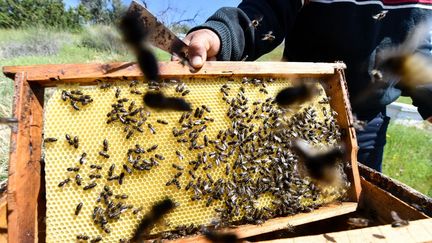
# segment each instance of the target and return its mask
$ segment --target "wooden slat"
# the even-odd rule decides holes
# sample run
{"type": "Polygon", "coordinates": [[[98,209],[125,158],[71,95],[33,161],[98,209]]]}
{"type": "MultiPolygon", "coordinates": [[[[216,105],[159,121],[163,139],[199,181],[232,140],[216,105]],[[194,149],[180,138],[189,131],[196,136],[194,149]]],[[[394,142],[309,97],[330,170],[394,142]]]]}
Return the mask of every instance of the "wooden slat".
{"type": "MultiPolygon", "coordinates": [[[[188,66],[184,66],[176,62],[160,62],[160,73],[163,78],[169,78],[174,77],[199,78],[213,76],[221,77],[250,76],[256,77],[261,76],[272,77],[276,76],[280,77],[284,76],[289,77],[306,76],[310,77],[334,74],[335,69],[345,68],[344,63],[306,63],[284,62],[208,62],[199,70],[191,72],[188,66]]],[[[142,74],[138,67],[135,63],[113,63],[109,64],[73,64],[51,65],[17,66],[9,66],[3,67],[3,73],[9,77],[13,77],[17,72],[27,72],[27,79],[31,82],[37,82],[44,85],[55,85],[54,81],[59,80],[63,82],[76,82],[83,83],[94,82],[95,79],[116,79],[123,78],[128,80],[142,78],[142,74]]]]}
{"type": "Polygon", "coordinates": [[[346,145],[348,151],[346,160],[351,162],[350,169],[347,173],[352,186],[349,193],[352,200],[358,201],[361,193],[361,185],[357,162],[357,154],[358,148],[355,130],[353,126],[353,118],[348,93],[348,89],[343,71],[340,69],[336,69],[336,75],[334,75],[323,83],[328,96],[331,97],[330,102],[331,108],[338,113],[337,119],[338,125],[345,131],[345,135],[342,138],[346,145]]]}
{"type": "Polygon", "coordinates": [[[40,186],[40,170],[42,121],[42,105],[39,101],[43,92],[37,97],[30,87],[27,81],[24,73],[18,73],[15,77],[15,89],[13,114],[19,121],[16,128],[12,129],[11,136],[10,156],[7,199],[8,221],[8,238],[9,242],[34,242],[37,238],[37,202],[40,186]]]}
{"type": "Polygon", "coordinates": [[[362,178],[361,179],[362,192],[359,203],[359,208],[363,210],[368,213],[371,218],[376,218],[377,221],[383,223],[388,223],[393,221],[391,215],[391,211],[395,211],[402,219],[413,220],[428,218],[428,216],[412,207],[395,197],[389,193],[375,186],[369,182],[362,178]]]}
{"type": "Polygon", "coordinates": [[[418,210],[423,212],[430,217],[432,217],[432,198],[427,196],[404,184],[387,176],[359,163],[358,167],[362,176],[363,177],[372,184],[390,193],[399,199],[414,207],[418,210]]]}
{"type": "Polygon", "coordinates": [[[5,194],[1,196],[0,201],[0,242],[7,242],[7,195],[5,194]]]}
{"type": "MultiPolygon", "coordinates": [[[[357,203],[351,202],[344,202],[340,204],[334,204],[322,207],[316,210],[311,213],[302,213],[291,216],[272,219],[268,220],[264,224],[260,225],[243,225],[233,229],[222,230],[225,232],[231,232],[236,234],[240,238],[245,238],[266,233],[280,230],[288,228],[292,226],[296,226],[316,221],[350,213],[356,211],[357,203]]],[[[188,243],[197,242],[205,242],[202,236],[193,237],[177,240],[176,242],[188,243]]]]}
{"type": "MultiPolygon", "coordinates": [[[[432,242],[432,235],[429,231],[432,227],[432,219],[423,219],[421,220],[411,221],[409,225],[404,227],[393,228],[390,224],[386,225],[373,227],[339,232],[329,233],[325,234],[326,235],[332,237],[337,242],[358,242],[362,243],[369,242],[432,242]]],[[[284,239],[265,241],[261,243],[271,243],[294,242],[304,243],[307,242],[320,242],[325,238],[323,233],[319,235],[306,236],[284,239]]]]}

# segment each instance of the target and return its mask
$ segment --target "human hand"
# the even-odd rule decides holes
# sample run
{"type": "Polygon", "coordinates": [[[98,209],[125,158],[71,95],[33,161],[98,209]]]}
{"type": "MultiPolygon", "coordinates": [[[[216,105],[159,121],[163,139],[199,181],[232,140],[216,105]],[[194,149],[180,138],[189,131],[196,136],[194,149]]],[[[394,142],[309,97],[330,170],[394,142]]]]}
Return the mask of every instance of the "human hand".
{"type": "MultiPolygon", "coordinates": [[[[211,61],[216,60],[216,56],[219,52],[221,44],[219,37],[216,33],[209,29],[200,29],[195,31],[188,34],[183,41],[189,46],[188,51],[188,56],[190,64],[195,68],[201,68],[206,60],[211,61]]],[[[174,61],[179,61],[179,57],[174,56],[170,59],[174,61]]]]}

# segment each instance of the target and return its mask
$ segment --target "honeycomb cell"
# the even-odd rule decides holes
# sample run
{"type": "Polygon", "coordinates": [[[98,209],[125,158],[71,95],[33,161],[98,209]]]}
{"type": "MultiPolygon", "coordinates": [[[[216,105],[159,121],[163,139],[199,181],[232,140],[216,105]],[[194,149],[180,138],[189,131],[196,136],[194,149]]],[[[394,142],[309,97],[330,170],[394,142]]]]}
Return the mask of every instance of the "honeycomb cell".
{"type": "MultiPolygon", "coordinates": [[[[46,178],[47,218],[47,242],[75,242],[77,234],[83,234],[93,237],[101,235],[104,242],[117,242],[122,238],[130,238],[142,218],[155,202],[170,196],[179,205],[151,230],[153,234],[171,230],[180,225],[208,225],[220,216],[214,210],[224,206],[224,200],[214,200],[206,207],[208,197],[193,201],[194,189],[185,190],[186,185],[191,181],[197,182],[188,171],[194,171],[194,165],[191,161],[203,160],[203,153],[206,153],[205,166],[200,166],[193,175],[203,181],[213,180],[212,186],[219,178],[229,182],[233,174],[233,166],[239,155],[238,150],[218,152],[226,157],[225,161],[218,161],[210,153],[218,151],[214,143],[199,149],[190,149],[191,143],[177,142],[181,138],[190,139],[191,133],[194,129],[203,129],[197,136],[197,146],[204,144],[204,134],[210,141],[219,140],[218,131],[232,128],[233,122],[227,115],[229,105],[223,99],[221,88],[225,84],[230,88],[226,90],[228,101],[237,97],[244,86],[244,96],[249,105],[247,113],[252,114],[256,108],[256,117],[247,124],[253,124],[252,133],[262,126],[262,119],[257,116],[265,113],[261,109],[267,98],[274,97],[279,90],[290,85],[289,80],[279,79],[265,85],[242,84],[242,80],[228,81],[224,79],[211,80],[189,79],[184,80],[190,92],[185,98],[194,108],[190,120],[197,123],[182,135],[174,136],[173,129],[181,130],[182,124],[178,122],[184,112],[155,110],[145,106],[141,95],[131,94],[129,84],[124,82],[117,83],[108,89],[102,90],[96,86],[80,87],[72,85],[59,86],[47,103],[44,116],[44,137],[58,137],[58,142],[44,145],[46,178]],[[95,207],[105,207],[103,203],[96,200],[107,184],[114,194],[128,194],[128,199],[112,199],[117,203],[121,201],[124,205],[134,205],[132,209],[126,209],[118,219],[110,219],[107,225],[111,229],[111,233],[105,233],[100,226],[93,223],[92,216],[95,207]],[[119,98],[129,98],[122,104],[126,111],[134,101],[136,107],[142,107],[146,120],[142,126],[142,132],[135,130],[128,140],[127,132],[135,128],[116,120],[107,125],[108,115],[119,101],[114,95],[115,86],[122,90],[119,98]],[[77,111],[61,99],[62,90],[73,90],[80,89],[86,95],[90,95],[93,101],[77,111]],[[128,159],[128,149],[136,149],[136,144],[146,150],[154,145],[158,145],[154,151],[140,153],[140,163],[152,163],[151,159],[157,160],[158,165],[151,164],[150,170],[137,170],[128,159]],[[108,169],[112,164],[116,164],[112,175],[116,176],[125,171],[124,183],[120,186],[118,180],[108,180],[108,169]],[[79,137],[79,146],[77,150],[66,141],[65,134],[79,137]],[[103,150],[102,142],[105,138],[109,141],[108,158],[101,157],[98,152],[103,150]],[[176,185],[165,186],[179,171],[183,174],[176,179],[182,189],[177,189],[176,185]],[[77,202],[83,202],[83,207],[78,217],[74,214],[77,202]],[[58,182],[70,177],[70,182],[62,188],[58,187],[58,182]],[[123,163],[134,169],[130,176],[123,168],[123,163]],[[196,108],[204,110],[201,118],[194,117],[196,108]],[[82,186],[77,186],[75,178],[78,173],[82,178],[82,186]],[[85,162],[81,165],[79,161],[83,152],[88,153],[85,162]],[[80,167],[79,173],[67,171],[68,167],[80,167]],[[99,179],[90,179],[89,174],[99,174],[103,177],[99,179]],[[89,168],[93,164],[103,166],[101,171],[89,168]],[[86,190],[82,187],[96,182],[95,188],[86,190]],[[141,212],[133,215],[133,208],[143,207],[141,212]],[[157,132],[153,135],[147,124],[152,125],[157,132]],[[167,125],[157,123],[158,118],[167,121],[167,125]],[[182,166],[183,170],[173,168],[172,163],[182,166]],[[156,159],[155,154],[162,155],[164,159],[156,159]],[[226,175],[227,164],[232,170],[226,175]],[[206,105],[210,109],[206,112],[202,105],[206,105]],[[262,93],[264,85],[268,94],[262,93]],[[177,149],[184,158],[180,160],[177,149]]],[[[296,115],[305,113],[309,107],[313,107],[317,113],[316,120],[323,126],[329,127],[334,120],[323,114],[322,109],[331,112],[329,105],[321,102],[326,93],[322,92],[321,96],[293,111],[280,112],[280,116],[286,123],[284,128],[315,145],[338,143],[338,136],[331,137],[322,129],[307,128],[307,124],[299,124],[291,122],[296,115]],[[308,132],[313,130],[313,136],[308,132]]],[[[341,197],[343,190],[331,188],[324,188],[319,193],[320,204],[327,203],[341,197]]],[[[253,200],[257,208],[261,210],[265,207],[273,208],[272,203],[275,199],[271,193],[263,193],[253,200]]],[[[183,97],[176,90],[176,84],[168,84],[161,88],[167,96],[183,97]]],[[[268,155],[250,162],[258,164],[263,168],[267,166],[268,155]]],[[[247,165],[251,171],[251,180],[259,180],[260,172],[253,172],[253,166],[247,165]]],[[[147,88],[145,84],[139,84],[135,88],[145,93],[147,88]]],[[[298,188],[309,188],[309,182],[305,179],[298,188]]],[[[233,221],[241,219],[245,213],[243,208],[233,221]]],[[[291,168],[293,176],[298,176],[295,171],[291,168]]]]}

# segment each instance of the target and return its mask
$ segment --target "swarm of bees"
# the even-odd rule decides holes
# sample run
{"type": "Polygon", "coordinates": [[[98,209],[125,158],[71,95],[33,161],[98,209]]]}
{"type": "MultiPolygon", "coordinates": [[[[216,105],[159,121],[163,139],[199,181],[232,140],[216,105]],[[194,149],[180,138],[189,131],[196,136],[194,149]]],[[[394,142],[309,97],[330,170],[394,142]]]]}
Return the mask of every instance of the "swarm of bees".
{"type": "MultiPolygon", "coordinates": [[[[78,166],[66,169],[69,177],[59,182],[58,186],[62,188],[74,183],[84,190],[94,190],[104,178],[121,186],[129,175],[153,170],[162,163],[169,163],[175,171],[169,180],[163,182],[165,186],[190,194],[190,202],[203,202],[207,208],[223,200],[223,205],[214,209],[217,220],[213,220],[207,225],[177,225],[173,230],[161,233],[160,237],[172,239],[200,232],[210,239],[217,237],[225,237],[234,239],[235,235],[222,236],[215,234],[212,230],[228,226],[247,223],[260,224],[271,218],[310,211],[319,206],[319,188],[309,179],[300,173],[298,167],[303,163],[309,170],[307,175],[314,179],[320,180],[323,172],[314,161],[326,158],[325,166],[336,167],[344,153],[337,147],[333,147],[340,139],[341,133],[334,117],[338,114],[324,106],[321,111],[309,105],[288,119],[284,118],[284,108],[294,102],[270,97],[262,100],[250,101],[245,92],[251,87],[259,90],[263,95],[267,94],[267,86],[273,79],[266,80],[249,78],[242,78],[240,87],[235,88],[228,83],[224,84],[220,87],[220,99],[227,106],[226,115],[230,126],[220,130],[213,138],[205,132],[216,121],[212,116],[212,109],[206,105],[197,106],[193,109],[179,113],[178,123],[174,124],[161,118],[155,120],[159,124],[158,129],[172,129],[171,133],[180,147],[172,150],[178,161],[165,161],[165,155],[158,152],[158,145],[154,144],[147,147],[137,144],[126,152],[127,162],[119,165],[113,164],[102,165],[90,164],[89,182],[84,182],[80,168],[87,163],[87,153],[82,153],[78,166]],[[323,143],[333,144],[317,155],[296,145],[296,140],[315,145],[323,143]],[[258,206],[256,202],[262,195],[272,195],[271,206],[258,206]],[[196,156],[184,164],[186,157],[181,147],[196,152],[196,156]],[[216,177],[210,172],[219,167],[223,168],[224,177],[216,177]],[[320,115],[325,118],[321,122],[320,115]],[[304,204],[304,199],[310,203],[304,204]]],[[[115,194],[110,186],[102,184],[103,188],[98,195],[91,217],[95,225],[106,234],[111,234],[110,222],[116,222],[128,212],[136,216],[144,208],[127,203],[128,194],[115,194]]],[[[111,110],[107,115],[107,122],[124,126],[126,135],[125,140],[130,138],[129,131],[142,132],[138,130],[148,128],[150,134],[157,134],[156,128],[146,119],[152,115],[142,106],[127,98],[121,98],[119,88],[115,88],[115,103],[111,105],[111,110]]],[[[111,146],[107,138],[98,145],[100,149],[98,155],[101,161],[110,158],[111,146]]],[[[181,96],[186,87],[182,82],[160,82],[165,86],[175,87],[177,93],[181,96]]],[[[136,228],[135,237],[148,237],[150,226],[136,228]]],[[[79,137],[66,134],[67,144],[79,148],[79,137]]],[[[74,214],[78,217],[86,206],[82,201],[76,205],[74,214]]],[[[99,240],[101,236],[90,237],[84,234],[78,234],[77,239],[99,240]]],[[[55,142],[58,138],[45,138],[46,142],[55,142]]],[[[327,105],[328,99],[324,98],[318,102],[327,105]]],[[[311,95],[305,101],[309,101],[315,92],[305,92],[311,95]]],[[[159,220],[153,219],[146,221],[153,222],[159,220]]],[[[303,92],[297,92],[301,98],[303,92]]],[[[305,88],[315,90],[312,86],[305,88]]],[[[171,207],[167,212],[176,209],[171,207]]]]}
{"type": "Polygon", "coordinates": [[[71,107],[76,110],[80,110],[80,107],[83,106],[90,104],[94,100],[88,95],[84,95],[82,91],[80,90],[73,90],[69,91],[63,90],[61,96],[62,100],[66,102],[67,101],[69,100],[71,107]]]}

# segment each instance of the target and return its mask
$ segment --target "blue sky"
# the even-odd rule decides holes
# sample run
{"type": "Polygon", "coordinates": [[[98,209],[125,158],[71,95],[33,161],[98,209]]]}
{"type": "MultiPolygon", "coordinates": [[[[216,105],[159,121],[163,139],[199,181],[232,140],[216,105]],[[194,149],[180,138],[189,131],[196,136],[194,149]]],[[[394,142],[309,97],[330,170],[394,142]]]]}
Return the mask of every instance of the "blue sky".
{"type": "MultiPolygon", "coordinates": [[[[152,13],[156,14],[162,10],[166,9],[169,4],[173,7],[179,10],[179,12],[184,12],[184,16],[181,17],[181,19],[185,19],[193,17],[196,12],[200,10],[200,14],[197,18],[197,24],[203,23],[212,13],[221,7],[226,6],[236,6],[242,1],[238,0],[147,0],[148,7],[152,13]]],[[[67,6],[76,6],[79,2],[79,0],[64,0],[67,6]]],[[[122,0],[126,5],[130,4],[131,0],[122,0]]],[[[173,20],[178,20],[179,16],[173,16],[173,20]]]]}

